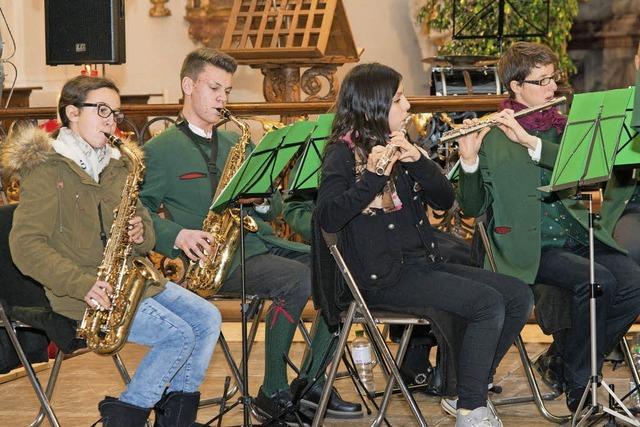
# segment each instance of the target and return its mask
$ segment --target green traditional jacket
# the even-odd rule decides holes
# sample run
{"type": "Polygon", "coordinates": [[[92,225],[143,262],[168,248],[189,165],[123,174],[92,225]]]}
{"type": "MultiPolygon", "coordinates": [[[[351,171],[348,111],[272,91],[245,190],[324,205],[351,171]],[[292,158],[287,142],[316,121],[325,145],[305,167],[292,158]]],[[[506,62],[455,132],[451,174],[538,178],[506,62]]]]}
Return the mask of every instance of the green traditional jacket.
{"type": "MultiPolygon", "coordinates": [[[[141,201],[151,212],[157,239],[155,251],[175,259],[181,251],[174,246],[177,235],[183,228],[192,229],[201,229],[203,221],[211,206],[214,192],[206,163],[193,141],[176,127],[172,126],[145,144],[144,149],[147,168],[144,182],[140,195],[141,201]],[[162,205],[169,218],[163,218],[157,214],[162,205]]],[[[293,250],[309,252],[308,246],[278,238],[274,233],[270,223],[282,210],[282,198],[277,191],[270,200],[270,209],[266,214],[260,214],[252,207],[246,212],[255,219],[259,228],[257,233],[247,233],[245,240],[245,253],[247,258],[268,252],[266,243],[293,250]]],[[[232,132],[218,131],[218,148],[216,162],[218,170],[222,172],[231,147],[238,142],[238,135],[232,132]]],[[[195,136],[198,142],[207,155],[211,155],[208,139],[195,136]]],[[[239,265],[239,252],[232,261],[231,272],[239,265]]]]}
{"type": "MultiPolygon", "coordinates": [[[[478,217],[491,208],[492,216],[487,228],[498,271],[519,278],[528,283],[533,283],[537,274],[541,253],[541,234],[540,230],[543,194],[537,188],[541,186],[541,168],[553,169],[558,152],[560,137],[554,128],[544,132],[530,132],[543,140],[540,163],[533,161],[524,147],[511,141],[500,129],[494,128],[485,137],[479,153],[479,169],[473,173],[467,173],[461,170],[458,197],[460,205],[465,214],[478,217]]],[[[616,173],[605,190],[601,213],[602,219],[595,224],[595,237],[603,243],[621,252],[626,252],[612,239],[612,231],[635,187],[635,183],[617,179],[616,173]]],[[[581,202],[571,199],[574,190],[565,190],[557,193],[558,197],[571,216],[586,229],[588,222],[588,211],[581,202]]]]}

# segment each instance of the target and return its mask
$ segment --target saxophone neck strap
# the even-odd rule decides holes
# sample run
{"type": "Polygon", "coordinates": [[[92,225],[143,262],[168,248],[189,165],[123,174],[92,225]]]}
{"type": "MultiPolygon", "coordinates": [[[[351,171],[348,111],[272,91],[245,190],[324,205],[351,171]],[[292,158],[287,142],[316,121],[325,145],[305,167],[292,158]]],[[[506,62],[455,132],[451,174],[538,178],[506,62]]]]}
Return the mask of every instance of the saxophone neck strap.
{"type": "Polygon", "coordinates": [[[217,188],[219,178],[218,169],[216,163],[218,148],[218,135],[217,130],[214,126],[209,142],[210,150],[210,155],[206,154],[202,147],[202,145],[195,134],[191,130],[189,127],[189,123],[181,116],[176,123],[176,127],[184,134],[186,135],[196,148],[202,157],[206,165],[211,184],[212,197],[217,188]]]}

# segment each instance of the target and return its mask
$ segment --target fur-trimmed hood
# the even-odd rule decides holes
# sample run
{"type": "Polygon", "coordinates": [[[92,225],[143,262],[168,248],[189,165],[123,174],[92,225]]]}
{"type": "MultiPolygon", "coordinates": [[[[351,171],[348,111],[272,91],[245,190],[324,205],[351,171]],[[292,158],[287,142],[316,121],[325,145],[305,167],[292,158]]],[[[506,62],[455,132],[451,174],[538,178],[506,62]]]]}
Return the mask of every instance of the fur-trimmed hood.
{"type": "Polygon", "coordinates": [[[20,126],[11,131],[4,142],[0,146],[0,174],[9,177],[22,175],[48,159],[54,152],[52,145],[53,140],[47,132],[36,126],[20,126]]]}
{"type": "MultiPolygon", "coordinates": [[[[32,170],[35,167],[49,159],[53,155],[57,154],[52,144],[55,140],[44,130],[36,126],[21,126],[16,129],[13,129],[8,136],[4,143],[0,144],[0,175],[10,177],[14,176],[18,178],[32,170]]],[[[123,141],[127,148],[141,159],[144,159],[144,151],[135,143],[128,139],[123,141]]],[[[130,162],[127,156],[122,156],[123,161],[130,167],[130,162]]],[[[117,153],[120,150],[114,148],[117,153]]]]}

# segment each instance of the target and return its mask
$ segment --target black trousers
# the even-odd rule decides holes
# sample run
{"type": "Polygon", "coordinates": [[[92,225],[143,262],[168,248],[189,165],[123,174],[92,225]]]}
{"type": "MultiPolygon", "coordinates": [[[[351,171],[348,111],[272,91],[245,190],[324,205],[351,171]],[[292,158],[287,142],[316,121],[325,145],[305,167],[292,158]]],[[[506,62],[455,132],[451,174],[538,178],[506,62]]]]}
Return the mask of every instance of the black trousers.
{"type": "MultiPolygon", "coordinates": [[[[590,288],[588,247],[580,246],[543,250],[536,282],[561,287],[572,291],[571,312],[571,328],[559,334],[554,334],[555,347],[564,360],[564,371],[565,381],[568,388],[584,387],[590,375],[590,349],[589,304],[590,288]]],[[[626,332],[640,312],[640,267],[627,255],[618,252],[596,241],[595,252],[595,279],[602,287],[603,293],[596,301],[596,327],[598,367],[601,368],[604,357],[617,343],[626,332]]]]}
{"type": "Polygon", "coordinates": [[[452,313],[464,319],[467,325],[458,359],[458,408],[471,409],[486,405],[488,383],[499,362],[523,327],[533,307],[533,295],[528,285],[518,279],[476,268],[446,263],[433,264],[423,259],[406,260],[399,282],[393,286],[372,290],[363,290],[363,296],[371,308],[424,316],[426,307],[452,313]]]}

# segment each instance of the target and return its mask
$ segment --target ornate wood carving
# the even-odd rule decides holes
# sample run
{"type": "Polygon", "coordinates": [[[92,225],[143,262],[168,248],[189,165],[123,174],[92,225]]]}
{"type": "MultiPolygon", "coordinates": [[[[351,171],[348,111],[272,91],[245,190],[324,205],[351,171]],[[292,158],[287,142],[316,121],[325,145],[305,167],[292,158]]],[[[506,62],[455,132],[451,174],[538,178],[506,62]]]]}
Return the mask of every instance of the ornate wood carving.
{"type": "Polygon", "coordinates": [[[207,46],[214,48],[220,47],[223,39],[231,11],[233,0],[188,0],[186,8],[186,14],[185,19],[190,23],[188,33],[190,38],[207,46]]]}
{"type": "Polygon", "coordinates": [[[303,92],[310,95],[304,100],[308,102],[313,101],[332,101],[336,99],[339,87],[339,82],[336,76],[337,66],[333,65],[319,65],[308,69],[301,75],[301,88],[303,92]],[[322,88],[322,79],[326,79],[328,87],[327,93],[324,95],[319,95],[322,88]]]}
{"type": "Polygon", "coordinates": [[[163,17],[170,16],[171,12],[165,5],[169,0],[149,0],[153,5],[149,11],[149,16],[154,17],[163,17]]]}

